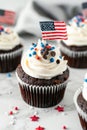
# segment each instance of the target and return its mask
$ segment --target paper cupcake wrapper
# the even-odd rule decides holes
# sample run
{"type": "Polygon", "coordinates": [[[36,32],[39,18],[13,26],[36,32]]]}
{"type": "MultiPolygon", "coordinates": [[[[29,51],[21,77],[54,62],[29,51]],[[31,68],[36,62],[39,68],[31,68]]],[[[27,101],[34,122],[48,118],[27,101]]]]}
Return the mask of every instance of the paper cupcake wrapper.
{"type": "Polygon", "coordinates": [[[82,89],[83,88],[81,88],[77,90],[74,96],[74,102],[78,113],[82,118],[84,120],[87,122],[87,114],[84,112],[83,111],[79,106],[77,103],[77,99],[79,94],[81,93],[82,89]]]}
{"type": "Polygon", "coordinates": [[[83,57],[83,56],[87,57],[87,51],[74,51],[70,50],[64,46],[60,43],[59,44],[60,50],[64,53],[70,57],[83,57]]]}
{"type": "Polygon", "coordinates": [[[20,63],[21,57],[23,51],[23,47],[21,47],[21,48],[15,51],[7,53],[1,54],[0,55],[0,72],[2,73],[9,72],[15,70],[19,63],[20,63]]]}
{"type": "Polygon", "coordinates": [[[65,90],[68,80],[63,83],[59,85],[43,86],[30,85],[25,83],[18,77],[17,72],[16,74],[19,84],[20,88],[22,97],[23,97],[24,101],[33,106],[38,107],[44,108],[46,107],[50,107],[55,105],[59,103],[63,98],[65,90]]]}

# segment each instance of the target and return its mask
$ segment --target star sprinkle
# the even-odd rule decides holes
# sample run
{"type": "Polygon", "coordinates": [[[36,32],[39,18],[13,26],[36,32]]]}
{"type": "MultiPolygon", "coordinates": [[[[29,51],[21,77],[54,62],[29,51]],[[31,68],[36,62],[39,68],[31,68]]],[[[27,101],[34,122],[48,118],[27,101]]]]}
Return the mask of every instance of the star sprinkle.
{"type": "Polygon", "coordinates": [[[31,53],[30,55],[29,53],[29,57],[32,57],[31,53]]]}
{"type": "Polygon", "coordinates": [[[45,130],[45,128],[40,126],[36,128],[34,129],[36,130],[45,130]]]}
{"type": "Polygon", "coordinates": [[[56,47],[51,47],[50,50],[54,50],[55,48],[56,47]]]}
{"type": "Polygon", "coordinates": [[[35,115],[30,117],[31,119],[31,121],[38,121],[39,117],[35,115]]]}
{"type": "Polygon", "coordinates": [[[36,43],[32,43],[33,47],[36,47],[38,45],[36,43]]]}
{"type": "Polygon", "coordinates": [[[38,56],[35,57],[37,58],[35,59],[40,60],[40,57],[38,56]]]}
{"type": "Polygon", "coordinates": [[[62,56],[59,56],[60,59],[62,59],[62,56]]]}
{"type": "Polygon", "coordinates": [[[49,45],[47,46],[45,47],[49,49],[52,47],[49,45]]]}
{"type": "Polygon", "coordinates": [[[7,73],[7,77],[11,78],[9,77],[11,77],[11,73],[7,73]]]}
{"type": "Polygon", "coordinates": [[[9,115],[13,115],[18,113],[19,112],[19,108],[17,106],[13,108],[12,109],[8,114],[9,115]]]}
{"type": "Polygon", "coordinates": [[[54,62],[54,58],[50,58],[50,62],[54,62]]]}
{"type": "Polygon", "coordinates": [[[36,51],[32,51],[34,52],[31,54],[36,55],[36,51]]]}
{"type": "Polygon", "coordinates": [[[67,127],[64,125],[62,128],[62,130],[67,130],[67,127]]]}
{"type": "Polygon", "coordinates": [[[4,29],[1,25],[0,28],[0,32],[4,31],[4,29]]]}
{"type": "Polygon", "coordinates": [[[63,112],[64,111],[64,107],[60,106],[58,106],[54,109],[57,110],[59,112],[63,112]]]}
{"type": "Polygon", "coordinates": [[[20,109],[17,107],[18,106],[14,107],[14,110],[18,111],[20,109]]]}
{"type": "Polygon", "coordinates": [[[56,62],[58,65],[60,63],[59,59],[57,59],[56,62]]]}
{"type": "Polygon", "coordinates": [[[13,115],[14,114],[12,110],[11,112],[10,110],[9,115],[13,115]]]}
{"type": "Polygon", "coordinates": [[[85,82],[87,82],[87,79],[84,79],[85,82]]]}

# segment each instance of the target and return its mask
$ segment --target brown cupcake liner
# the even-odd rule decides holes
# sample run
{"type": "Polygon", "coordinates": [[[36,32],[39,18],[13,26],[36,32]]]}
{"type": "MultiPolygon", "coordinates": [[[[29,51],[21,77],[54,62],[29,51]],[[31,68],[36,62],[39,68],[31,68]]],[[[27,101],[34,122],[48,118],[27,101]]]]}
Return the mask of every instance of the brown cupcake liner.
{"type": "Polygon", "coordinates": [[[83,129],[83,130],[87,130],[87,114],[81,109],[77,103],[77,99],[82,90],[82,88],[81,88],[77,90],[74,96],[74,100],[75,106],[77,110],[80,121],[81,125],[83,129]]]}
{"type": "Polygon", "coordinates": [[[64,56],[64,60],[65,59],[69,62],[67,63],[70,67],[77,68],[87,68],[87,56],[75,57],[70,57],[66,54],[61,51],[61,55],[64,56]]]}
{"type": "Polygon", "coordinates": [[[74,51],[67,48],[60,43],[59,46],[61,51],[69,57],[73,57],[73,58],[77,57],[77,58],[81,57],[85,57],[83,56],[87,57],[87,51],[74,51]]]}
{"type": "Polygon", "coordinates": [[[15,51],[7,53],[1,54],[0,55],[0,73],[3,73],[10,72],[16,69],[16,68],[20,62],[23,50],[23,47],[15,51]]]}
{"type": "Polygon", "coordinates": [[[21,80],[18,76],[17,73],[16,73],[20,89],[21,94],[24,101],[30,105],[37,107],[44,108],[51,107],[58,104],[62,99],[63,99],[67,83],[68,80],[63,83],[59,85],[43,86],[30,85],[25,83],[22,81],[21,80]]]}
{"type": "Polygon", "coordinates": [[[59,45],[60,47],[61,55],[65,57],[64,58],[69,62],[67,63],[70,67],[79,68],[87,68],[87,51],[75,51],[69,50],[69,49],[65,47],[60,43],[59,45]]]}

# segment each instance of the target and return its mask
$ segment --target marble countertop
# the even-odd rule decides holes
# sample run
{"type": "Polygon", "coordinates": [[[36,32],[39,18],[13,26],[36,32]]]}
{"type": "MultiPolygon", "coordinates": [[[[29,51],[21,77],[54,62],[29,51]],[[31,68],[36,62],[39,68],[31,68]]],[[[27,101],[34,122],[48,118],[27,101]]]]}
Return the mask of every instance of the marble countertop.
{"type": "MultiPolygon", "coordinates": [[[[68,84],[67,87],[63,101],[59,104],[63,106],[64,106],[64,112],[59,112],[55,110],[55,107],[42,109],[38,108],[35,108],[28,105],[23,101],[21,96],[17,81],[15,74],[15,72],[4,74],[0,74],[0,130],[34,130],[39,126],[41,126],[45,128],[45,130],[63,130],[62,128],[64,125],[67,126],[68,130],[82,130],[76,110],[74,106],[73,99],[74,94],[77,89],[81,87],[82,87],[83,83],[84,76],[87,71],[87,69],[73,69],[69,68],[70,70],[70,79],[68,84]],[[39,120],[35,122],[32,122],[30,118],[33,115],[37,115],[39,118],[39,120]],[[15,114],[11,116],[8,114],[10,111],[14,111],[14,112],[15,114]],[[15,111],[14,110],[14,107],[18,107],[19,109],[17,112],[15,111]]],[[[38,40],[35,38],[29,37],[31,38],[27,38],[26,41],[24,39],[25,49],[25,50],[27,49],[31,42],[38,40]]]]}

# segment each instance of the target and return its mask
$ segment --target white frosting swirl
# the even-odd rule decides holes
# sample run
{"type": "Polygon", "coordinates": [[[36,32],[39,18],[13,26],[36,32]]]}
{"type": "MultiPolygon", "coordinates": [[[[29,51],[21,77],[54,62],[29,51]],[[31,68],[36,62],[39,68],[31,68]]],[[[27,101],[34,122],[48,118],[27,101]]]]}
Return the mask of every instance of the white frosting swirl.
{"type": "MultiPolygon", "coordinates": [[[[56,48],[52,51],[55,51],[55,55],[56,54],[54,58],[54,62],[50,62],[51,55],[50,54],[51,51],[49,51],[49,53],[47,57],[47,59],[44,59],[41,53],[41,48],[42,50],[41,44],[42,42],[44,46],[46,46],[46,42],[44,41],[40,41],[40,39],[36,47],[37,49],[36,53],[38,54],[36,55],[34,55],[30,57],[29,58],[29,54],[32,53],[32,50],[28,50],[24,55],[22,58],[21,63],[23,69],[25,73],[33,77],[43,79],[50,79],[55,76],[62,74],[67,68],[67,61],[62,58],[58,57],[60,56],[59,51],[59,50],[60,49],[56,48]],[[58,65],[56,62],[56,61],[58,58],[60,62],[58,65]],[[38,56],[40,59],[39,60],[35,57],[38,56]]],[[[53,45],[49,45],[52,46],[53,48],[53,45]]]]}
{"type": "Polygon", "coordinates": [[[9,29],[9,32],[5,32],[6,28],[5,27],[4,31],[1,32],[0,37],[0,49],[2,50],[6,50],[13,49],[16,45],[20,44],[20,39],[15,31],[14,33],[13,31],[9,29]]]}
{"type": "Polygon", "coordinates": [[[87,22],[85,22],[83,23],[82,21],[82,26],[77,26],[76,23],[73,22],[69,27],[67,24],[67,30],[68,40],[64,40],[64,43],[68,46],[74,45],[77,46],[87,46],[87,22]]]}
{"type": "Polygon", "coordinates": [[[84,81],[84,84],[82,92],[83,97],[87,102],[87,73],[86,73],[84,81]]]}

